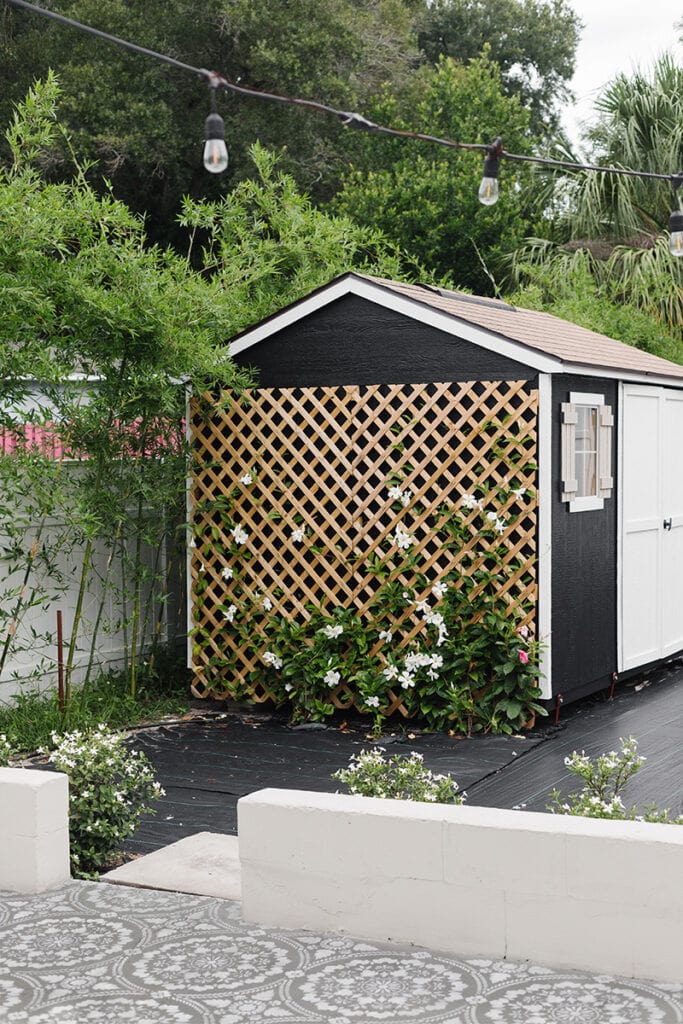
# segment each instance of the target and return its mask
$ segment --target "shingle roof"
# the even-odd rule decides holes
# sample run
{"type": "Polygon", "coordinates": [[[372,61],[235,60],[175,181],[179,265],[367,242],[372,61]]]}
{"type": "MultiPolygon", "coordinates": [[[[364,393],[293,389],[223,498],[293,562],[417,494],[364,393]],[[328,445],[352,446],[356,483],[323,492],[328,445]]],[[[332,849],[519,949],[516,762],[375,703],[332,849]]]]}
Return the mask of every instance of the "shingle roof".
{"type": "Polygon", "coordinates": [[[546,313],[522,309],[494,299],[481,299],[476,297],[420,285],[402,283],[366,275],[354,274],[353,276],[373,283],[405,297],[537,351],[559,359],[564,363],[640,374],[683,379],[683,366],[661,358],[624,343],[546,313]]]}

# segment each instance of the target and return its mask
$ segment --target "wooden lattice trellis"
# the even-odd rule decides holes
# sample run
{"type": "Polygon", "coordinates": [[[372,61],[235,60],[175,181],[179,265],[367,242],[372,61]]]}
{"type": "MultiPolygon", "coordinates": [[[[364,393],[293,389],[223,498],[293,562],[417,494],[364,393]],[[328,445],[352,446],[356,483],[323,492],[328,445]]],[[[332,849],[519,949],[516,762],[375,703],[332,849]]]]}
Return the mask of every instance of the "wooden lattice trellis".
{"type": "MultiPolygon", "coordinates": [[[[218,404],[208,395],[193,401],[189,423],[195,463],[191,491],[193,540],[192,575],[196,637],[193,662],[195,695],[229,695],[234,678],[216,679],[211,666],[220,651],[231,650],[237,678],[245,679],[253,669],[262,667],[259,656],[240,648],[225,618],[235,581],[224,578],[239,561],[240,588],[252,594],[275,595],[278,614],[306,617],[308,604],[353,607],[366,612],[377,589],[376,579],[363,570],[363,563],[382,546],[397,524],[387,497],[388,480],[398,477],[411,492],[410,531],[434,579],[456,566],[461,556],[444,548],[429,525],[443,500],[455,502],[478,487],[492,491],[513,477],[515,489],[525,488],[522,499],[511,495],[499,512],[510,524],[503,536],[508,567],[500,594],[511,604],[526,607],[526,621],[533,630],[537,597],[536,561],[537,393],[526,381],[477,382],[418,385],[376,385],[254,390],[233,401],[226,394],[218,404]],[[239,558],[229,554],[230,538],[223,513],[229,507],[231,522],[241,524],[248,534],[239,558]],[[305,529],[306,543],[294,543],[291,532],[305,529]],[[256,469],[255,482],[248,486],[239,480],[256,469]]],[[[336,706],[348,708],[356,696],[344,684],[331,695],[336,706]]],[[[273,699],[265,683],[248,688],[254,702],[273,699]]],[[[392,701],[392,710],[404,711],[400,690],[392,701]]]]}

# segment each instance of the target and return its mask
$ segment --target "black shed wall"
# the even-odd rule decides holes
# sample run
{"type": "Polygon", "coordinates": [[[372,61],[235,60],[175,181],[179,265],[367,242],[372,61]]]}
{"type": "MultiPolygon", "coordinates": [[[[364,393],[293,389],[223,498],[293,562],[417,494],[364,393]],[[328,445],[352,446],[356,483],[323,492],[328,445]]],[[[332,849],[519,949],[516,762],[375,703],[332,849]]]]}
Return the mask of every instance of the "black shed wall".
{"type": "Polygon", "coordinates": [[[253,366],[258,372],[257,383],[264,387],[331,386],[347,384],[400,384],[476,380],[532,380],[537,372],[523,364],[414,320],[362,298],[348,294],[235,356],[235,362],[242,366],[253,366]]]}
{"type": "Polygon", "coordinates": [[[617,666],[617,462],[618,381],[578,376],[561,375],[553,378],[552,425],[553,450],[552,461],[553,486],[552,529],[552,669],[553,694],[561,693],[565,699],[574,699],[608,685],[617,666]],[[561,501],[561,403],[569,401],[570,392],[604,393],[606,404],[612,407],[615,425],[612,434],[612,461],[614,484],[611,498],[606,499],[602,510],[569,513],[568,504],[561,501]]]}

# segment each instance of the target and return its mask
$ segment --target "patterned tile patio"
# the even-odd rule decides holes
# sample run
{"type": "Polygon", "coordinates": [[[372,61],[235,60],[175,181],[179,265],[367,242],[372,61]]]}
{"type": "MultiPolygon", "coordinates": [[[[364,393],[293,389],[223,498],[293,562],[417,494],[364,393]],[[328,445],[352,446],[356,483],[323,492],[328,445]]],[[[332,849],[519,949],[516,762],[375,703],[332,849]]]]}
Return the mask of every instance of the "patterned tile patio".
{"type": "Polygon", "coordinates": [[[268,930],[242,923],[238,903],[158,891],[77,882],[35,898],[0,893],[0,1020],[12,1024],[316,1024],[604,1024],[681,1024],[683,1020],[683,985],[652,984],[480,958],[460,960],[414,948],[387,946],[343,937],[268,930]]]}

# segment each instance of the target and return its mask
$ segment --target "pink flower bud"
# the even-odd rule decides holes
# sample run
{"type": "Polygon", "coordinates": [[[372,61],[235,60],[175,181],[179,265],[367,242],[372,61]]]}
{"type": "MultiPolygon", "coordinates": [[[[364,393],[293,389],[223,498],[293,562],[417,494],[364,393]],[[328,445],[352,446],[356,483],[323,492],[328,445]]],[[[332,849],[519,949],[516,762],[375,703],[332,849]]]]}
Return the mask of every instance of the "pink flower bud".
{"type": "Polygon", "coordinates": [[[529,660],[529,656],[527,652],[521,649],[518,652],[519,659],[522,664],[527,664],[529,660]]]}

